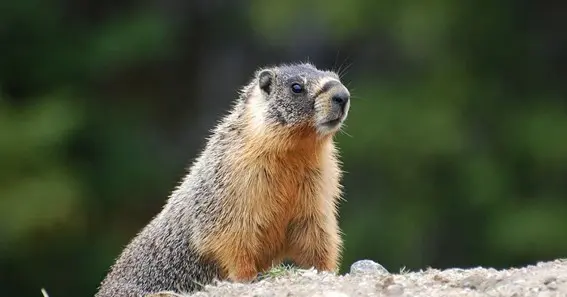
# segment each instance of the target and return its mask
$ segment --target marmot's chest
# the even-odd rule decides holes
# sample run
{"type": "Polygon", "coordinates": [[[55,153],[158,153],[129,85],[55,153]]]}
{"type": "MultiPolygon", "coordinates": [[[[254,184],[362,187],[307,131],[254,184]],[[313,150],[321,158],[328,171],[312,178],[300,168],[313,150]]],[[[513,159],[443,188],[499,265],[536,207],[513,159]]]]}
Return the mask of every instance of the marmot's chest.
{"type": "MultiPolygon", "coordinates": [[[[320,191],[321,179],[324,178],[316,164],[282,163],[276,164],[264,164],[256,169],[256,177],[251,183],[255,185],[253,191],[248,194],[254,197],[252,203],[261,208],[257,211],[266,211],[283,219],[297,216],[301,212],[305,211],[309,204],[317,204],[320,197],[320,191]]],[[[315,207],[315,205],[311,205],[310,208],[315,207]]]]}
{"type": "Polygon", "coordinates": [[[261,268],[266,268],[272,263],[287,252],[289,240],[289,227],[297,220],[301,221],[321,213],[326,213],[338,195],[338,174],[337,165],[332,156],[312,159],[306,158],[266,158],[252,162],[246,162],[249,158],[241,155],[237,166],[231,168],[231,186],[227,202],[231,210],[229,215],[224,218],[225,222],[222,226],[232,226],[235,232],[230,234],[220,233],[225,235],[223,241],[227,246],[249,246],[254,252],[256,265],[261,268]]]}
{"type": "Polygon", "coordinates": [[[261,228],[280,228],[294,218],[301,216],[309,216],[314,212],[318,212],[325,199],[331,199],[325,189],[336,182],[337,176],[332,157],[327,158],[323,155],[312,152],[308,154],[295,153],[291,156],[271,155],[256,156],[252,162],[252,156],[240,155],[236,167],[231,168],[232,194],[230,199],[233,205],[246,214],[245,220],[261,228]]]}

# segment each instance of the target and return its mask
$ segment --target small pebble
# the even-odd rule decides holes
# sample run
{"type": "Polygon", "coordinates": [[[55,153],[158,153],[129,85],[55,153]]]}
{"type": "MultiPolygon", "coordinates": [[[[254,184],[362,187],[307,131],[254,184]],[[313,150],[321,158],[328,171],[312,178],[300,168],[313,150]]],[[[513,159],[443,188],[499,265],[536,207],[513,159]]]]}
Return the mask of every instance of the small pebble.
{"type": "Polygon", "coordinates": [[[350,273],[354,275],[359,274],[375,273],[384,274],[388,274],[389,272],[381,265],[371,260],[359,260],[351,265],[350,269],[350,273]]]}
{"type": "Polygon", "coordinates": [[[402,285],[398,284],[394,284],[389,286],[388,285],[387,289],[386,289],[389,295],[394,295],[392,296],[401,295],[404,293],[404,288],[402,285]]]}

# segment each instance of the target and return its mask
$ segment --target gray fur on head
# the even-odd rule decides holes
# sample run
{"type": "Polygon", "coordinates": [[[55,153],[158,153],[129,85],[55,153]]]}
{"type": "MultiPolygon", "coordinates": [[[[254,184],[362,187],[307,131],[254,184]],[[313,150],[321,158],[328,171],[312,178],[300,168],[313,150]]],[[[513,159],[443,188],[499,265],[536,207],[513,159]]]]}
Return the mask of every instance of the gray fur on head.
{"type": "Polygon", "coordinates": [[[301,63],[262,68],[256,71],[254,79],[246,88],[245,99],[252,98],[251,93],[255,87],[259,89],[265,101],[263,113],[265,122],[286,126],[295,126],[299,124],[307,124],[316,128],[330,120],[334,120],[342,117],[341,121],[345,119],[349,106],[348,102],[345,110],[341,111],[336,107],[328,105],[329,100],[318,100],[321,95],[325,95],[332,89],[342,92],[346,97],[350,97],[348,90],[342,84],[338,75],[332,71],[319,70],[309,63],[301,63]],[[294,83],[302,89],[298,94],[293,91],[294,83]]]}

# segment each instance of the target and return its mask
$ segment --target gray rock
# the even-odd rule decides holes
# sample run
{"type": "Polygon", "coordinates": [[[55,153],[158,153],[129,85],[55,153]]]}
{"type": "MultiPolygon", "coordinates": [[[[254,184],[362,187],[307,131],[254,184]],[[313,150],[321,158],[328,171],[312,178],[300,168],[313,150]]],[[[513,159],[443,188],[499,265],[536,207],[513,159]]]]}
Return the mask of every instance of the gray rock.
{"type": "Polygon", "coordinates": [[[350,270],[350,274],[356,275],[359,274],[370,274],[368,273],[375,274],[388,274],[389,272],[381,265],[371,260],[359,260],[351,265],[350,270]]]}

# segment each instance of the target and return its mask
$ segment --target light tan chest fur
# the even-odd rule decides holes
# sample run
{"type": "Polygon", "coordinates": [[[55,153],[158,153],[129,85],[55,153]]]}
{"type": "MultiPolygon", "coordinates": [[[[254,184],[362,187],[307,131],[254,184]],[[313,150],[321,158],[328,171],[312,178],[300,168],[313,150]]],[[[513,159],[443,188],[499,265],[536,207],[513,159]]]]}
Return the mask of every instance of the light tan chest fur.
{"type": "Polygon", "coordinates": [[[207,238],[203,247],[204,251],[225,265],[234,264],[234,257],[241,255],[252,258],[260,270],[268,268],[273,260],[278,261],[285,256],[288,249],[286,233],[290,224],[297,219],[313,218],[322,220],[327,216],[334,216],[336,212],[336,203],[340,193],[339,179],[340,173],[333,143],[328,141],[311,145],[294,150],[284,150],[271,153],[257,151],[251,148],[242,150],[231,157],[232,167],[226,177],[228,186],[223,206],[224,217],[207,238]]]}

